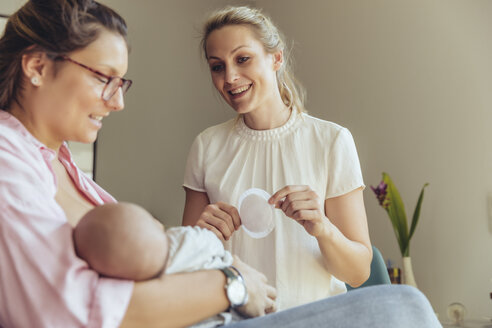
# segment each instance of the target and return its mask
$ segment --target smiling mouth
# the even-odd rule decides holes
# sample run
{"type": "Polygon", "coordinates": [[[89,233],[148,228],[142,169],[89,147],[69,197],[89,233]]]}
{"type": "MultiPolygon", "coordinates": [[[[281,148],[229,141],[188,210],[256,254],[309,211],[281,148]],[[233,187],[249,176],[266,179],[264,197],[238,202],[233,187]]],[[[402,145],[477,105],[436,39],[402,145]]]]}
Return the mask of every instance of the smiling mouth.
{"type": "Polygon", "coordinates": [[[230,95],[235,96],[237,96],[244,93],[250,89],[252,85],[253,84],[249,84],[232,90],[227,91],[230,95]]]}
{"type": "Polygon", "coordinates": [[[89,115],[90,118],[98,121],[102,121],[103,117],[104,116],[93,115],[89,115]]]}

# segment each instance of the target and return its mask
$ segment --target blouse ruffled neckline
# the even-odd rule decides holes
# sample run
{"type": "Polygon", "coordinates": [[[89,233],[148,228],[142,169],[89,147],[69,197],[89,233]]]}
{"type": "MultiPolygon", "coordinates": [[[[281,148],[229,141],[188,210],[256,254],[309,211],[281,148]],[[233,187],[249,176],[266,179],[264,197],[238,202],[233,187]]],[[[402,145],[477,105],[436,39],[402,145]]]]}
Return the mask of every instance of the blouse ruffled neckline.
{"type": "Polygon", "coordinates": [[[236,125],[236,131],[242,136],[254,139],[267,140],[271,140],[278,139],[285,135],[294,130],[297,121],[299,116],[301,115],[297,110],[293,109],[290,115],[288,120],[281,126],[276,128],[265,130],[255,130],[248,127],[244,121],[244,117],[242,115],[236,125]]]}

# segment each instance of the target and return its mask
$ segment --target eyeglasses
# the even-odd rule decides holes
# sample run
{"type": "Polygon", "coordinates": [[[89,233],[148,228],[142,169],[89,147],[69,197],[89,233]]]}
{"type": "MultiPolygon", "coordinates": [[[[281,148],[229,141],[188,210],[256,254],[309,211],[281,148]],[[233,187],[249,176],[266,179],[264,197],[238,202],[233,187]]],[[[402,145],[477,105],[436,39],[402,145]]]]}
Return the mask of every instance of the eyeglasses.
{"type": "Polygon", "coordinates": [[[72,59],[65,55],[61,55],[56,58],[65,60],[75,64],[103,78],[106,80],[104,89],[101,96],[104,101],[109,101],[114,95],[118,90],[118,88],[121,88],[122,94],[126,93],[132,84],[132,81],[120,77],[114,76],[109,76],[72,59]]]}

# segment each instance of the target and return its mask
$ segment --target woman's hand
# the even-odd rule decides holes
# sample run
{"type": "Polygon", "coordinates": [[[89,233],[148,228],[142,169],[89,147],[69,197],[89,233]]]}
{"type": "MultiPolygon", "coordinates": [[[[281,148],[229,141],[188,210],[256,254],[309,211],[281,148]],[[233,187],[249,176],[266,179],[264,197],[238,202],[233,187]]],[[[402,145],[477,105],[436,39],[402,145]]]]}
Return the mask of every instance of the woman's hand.
{"type": "Polygon", "coordinates": [[[205,192],[198,192],[185,187],[186,197],[185,206],[183,216],[183,225],[198,226],[212,231],[220,240],[224,241],[229,239],[235,230],[239,229],[241,222],[238,211],[234,206],[221,202],[210,204],[209,198],[205,192]]]}
{"type": "Polygon", "coordinates": [[[261,273],[244,263],[235,255],[233,265],[241,272],[248,292],[248,302],[244,305],[235,309],[240,313],[248,317],[262,316],[268,313],[275,312],[276,308],[275,300],[276,298],[276,289],[273,287],[267,284],[267,279],[264,274],[261,273]]]}
{"type": "Polygon", "coordinates": [[[241,225],[241,221],[237,210],[234,206],[222,202],[206,205],[195,225],[212,231],[220,239],[223,241],[228,240],[232,235],[241,225]]]}
{"type": "Polygon", "coordinates": [[[280,209],[289,217],[295,220],[304,227],[305,230],[311,235],[315,237],[322,235],[327,227],[323,207],[323,203],[317,194],[309,186],[297,185],[289,185],[281,189],[271,196],[268,203],[274,204],[276,208],[280,209]]]}

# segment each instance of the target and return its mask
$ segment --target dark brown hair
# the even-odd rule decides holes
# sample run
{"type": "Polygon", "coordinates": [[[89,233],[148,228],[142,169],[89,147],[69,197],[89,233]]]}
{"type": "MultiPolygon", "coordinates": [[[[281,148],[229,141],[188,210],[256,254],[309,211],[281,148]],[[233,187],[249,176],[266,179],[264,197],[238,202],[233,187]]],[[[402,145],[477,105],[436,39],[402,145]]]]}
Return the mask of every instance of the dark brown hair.
{"type": "Polygon", "coordinates": [[[8,111],[13,101],[19,102],[19,96],[22,89],[22,69],[21,64],[22,56],[31,51],[44,51],[51,56],[69,53],[87,46],[97,38],[102,28],[119,34],[127,41],[127,27],[123,18],[109,7],[92,0],[30,0],[9,18],[6,24],[4,33],[0,40],[0,109],[8,111]]]}

